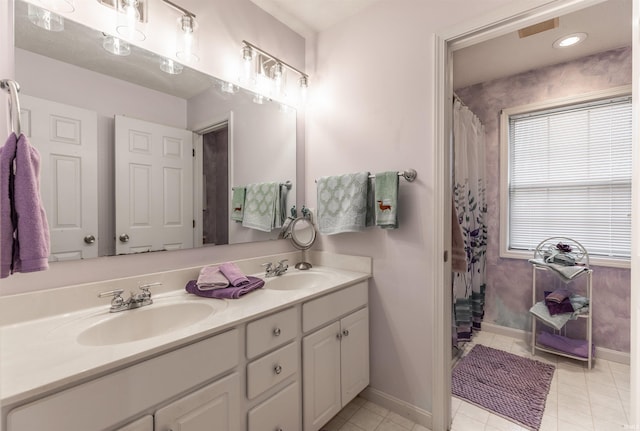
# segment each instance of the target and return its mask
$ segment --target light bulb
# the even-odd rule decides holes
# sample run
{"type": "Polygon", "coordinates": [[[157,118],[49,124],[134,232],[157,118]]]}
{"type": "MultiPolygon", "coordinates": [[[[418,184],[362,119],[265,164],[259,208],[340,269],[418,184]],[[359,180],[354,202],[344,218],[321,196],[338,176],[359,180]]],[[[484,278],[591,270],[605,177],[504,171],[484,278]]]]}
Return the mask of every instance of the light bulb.
{"type": "Polygon", "coordinates": [[[128,43],[116,37],[108,35],[105,35],[103,42],[103,48],[110,53],[115,55],[122,56],[127,56],[131,53],[131,49],[128,43]]]}
{"type": "Polygon", "coordinates": [[[60,16],[48,10],[43,9],[32,4],[28,4],[28,17],[30,21],[37,26],[46,30],[56,32],[64,31],[64,19],[60,16]]]}
{"type": "Polygon", "coordinates": [[[194,18],[189,15],[183,15],[180,19],[180,25],[181,31],[179,34],[178,46],[180,47],[176,54],[179,59],[185,62],[195,62],[200,60],[196,52],[197,41],[195,35],[195,28],[196,24],[194,18]]]}
{"type": "Polygon", "coordinates": [[[146,35],[137,28],[140,18],[140,14],[138,8],[139,0],[122,0],[123,4],[118,18],[119,24],[116,29],[118,34],[129,40],[143,41],[146,39],[146,35]]]}
{"type": "Polygon", "coordinates": [[[284,84],[284,66],[280,63],[276,63],[272,68],[273,86],[273,90],[275,95],[280,95],[284,84]]]}
{"type": "Polygon", "coordinates": [[[252,73],[253,50],[248,46],[243,46],[242,53],[243,60],[242,73],[240,77],[240,82],[245,83],[250,82],[252,73]]]}
{"type": "Polygon", "coordinates": [[[180,74],[183,70],[183,66],[171,59],[165,58],[161,58],[160,69],[167,74],[176,75],[180,74]]]}
{"type": "Polygon", "coordinates": [[[308,90],[308,78],[306,75],[302,75],[299,80],[300,94],[300,102],[303,106],[306,103],[308,90]]]}

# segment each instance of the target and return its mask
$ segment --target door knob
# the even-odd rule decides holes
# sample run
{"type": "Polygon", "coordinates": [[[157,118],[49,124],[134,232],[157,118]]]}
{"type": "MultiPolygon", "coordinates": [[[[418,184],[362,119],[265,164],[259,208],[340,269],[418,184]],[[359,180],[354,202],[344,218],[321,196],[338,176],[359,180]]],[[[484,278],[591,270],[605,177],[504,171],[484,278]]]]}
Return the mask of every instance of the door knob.
{"type": "Polygon", "coordinates": [[[84,242],[87,244],[91,244],[95,243],[96,239],[94,235],[88,235],[84,237],[84,242]]]}
{"type": "Polygon", "coordinates": [[[125,243],[129,241],[129,237],[128,234],[121,234],[119,237],[120,242],[121,242],[125,243]]]}

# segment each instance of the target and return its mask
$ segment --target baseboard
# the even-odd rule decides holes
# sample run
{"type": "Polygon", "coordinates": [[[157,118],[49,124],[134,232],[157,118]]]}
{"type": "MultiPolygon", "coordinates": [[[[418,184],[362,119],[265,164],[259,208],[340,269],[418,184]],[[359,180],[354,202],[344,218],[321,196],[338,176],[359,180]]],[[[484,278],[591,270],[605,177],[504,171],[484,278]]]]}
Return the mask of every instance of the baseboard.
{"type": "MultiPolygon", "coordinates": [[[[482,330],[492,333],[511,337],[529,343],[530,341],[530,332],[519,329],[511,328],[498,325],[486,322],[482,322],[482,330]]],[[[630,363],[630,353],[617,351],[614,350],[596,346],[595,357],[617,363],[629,365],[630,363]]]]}
{"type": "Polygon", "coordinates": [[[432,414],[429,412],[408,403],[374,388],[368,387],[358,395],[368,400],[398,414],[399,415],[427,428],[431,430],[432,422],[432,414]]]}

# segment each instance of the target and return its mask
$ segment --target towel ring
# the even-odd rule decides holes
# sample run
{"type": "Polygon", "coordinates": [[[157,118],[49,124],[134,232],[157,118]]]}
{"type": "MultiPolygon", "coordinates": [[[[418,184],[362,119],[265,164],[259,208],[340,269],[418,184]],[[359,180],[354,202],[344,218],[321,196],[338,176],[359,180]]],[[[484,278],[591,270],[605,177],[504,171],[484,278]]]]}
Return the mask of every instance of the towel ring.
{"type": "Polygon", "coordinates": [[[6,79],[0,81],[0,88],[4,89],[10,94],[9,103],[9,118],[11,130],[18,136],[21,134],[21,116],[19,99],[18,94],[20,90],[20,85],[15,81],[6,79]]]}

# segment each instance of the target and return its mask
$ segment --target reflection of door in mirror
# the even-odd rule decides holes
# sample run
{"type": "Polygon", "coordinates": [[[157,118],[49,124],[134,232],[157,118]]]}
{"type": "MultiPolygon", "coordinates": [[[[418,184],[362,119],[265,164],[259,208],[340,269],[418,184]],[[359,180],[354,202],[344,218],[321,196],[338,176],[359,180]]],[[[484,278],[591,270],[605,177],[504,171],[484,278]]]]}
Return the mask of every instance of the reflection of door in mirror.
{"type": "Polygon", "coordinates": [[[229,188],[228,181],[228,121],[203,135],[202,163],[203,169],[202,179],[203,183],[203,217],[202,238],[203,244],[213,244],[220,245],[229,243],[229,236],[228,225],[229,221],[228,192],[229,188]]]}
{"type": "Polygon", "coordinates": [[[22,106],[23,131],[40,153],[41,166],[41,194],[50,229],[51,248],[50,261],[58,261],[98,257],[97,174],[97,112],[91,111],[22,94],[20,98],[22,106]]]}
{"type": "Polygon", "coordinates": [[[117,115],[115,119],[116,201],[116,254],[126,254],[162,250],[173,250],[193,247],[193,206],[192,181],[193,153],[192,135],[190,131],[117,115]]]}

